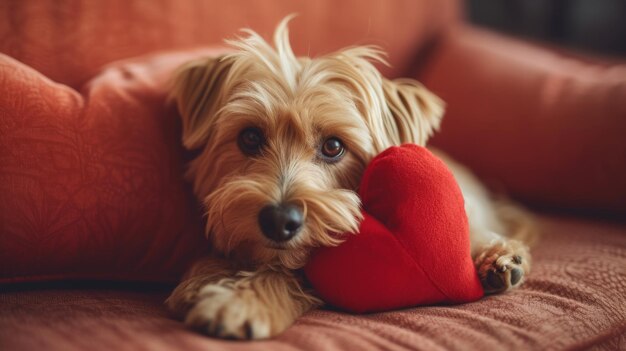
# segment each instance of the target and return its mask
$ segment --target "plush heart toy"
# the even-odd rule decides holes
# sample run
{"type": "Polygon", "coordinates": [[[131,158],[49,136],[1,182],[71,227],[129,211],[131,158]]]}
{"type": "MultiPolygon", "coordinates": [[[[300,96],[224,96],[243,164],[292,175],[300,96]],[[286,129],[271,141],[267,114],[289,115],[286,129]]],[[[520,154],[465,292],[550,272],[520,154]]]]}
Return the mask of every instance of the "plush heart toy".
{"type": "Polygon", "coordinates": [[[471,302],[483,297],[483,291],[470,255],[469,229],[462,194],[453,176],[444,163],[426,149],[417,145],[407,144],[402,146],[389,148],[372,160],[362,179],[359,192],[363,205],[363,218],[358,235],[347,234],[347,240],[337,247],[324,247],[315,251],[305,269],[305,274],[316,291],[327,303],[348,311],[361,313],[387,310],[426,304],[471,302]]]}

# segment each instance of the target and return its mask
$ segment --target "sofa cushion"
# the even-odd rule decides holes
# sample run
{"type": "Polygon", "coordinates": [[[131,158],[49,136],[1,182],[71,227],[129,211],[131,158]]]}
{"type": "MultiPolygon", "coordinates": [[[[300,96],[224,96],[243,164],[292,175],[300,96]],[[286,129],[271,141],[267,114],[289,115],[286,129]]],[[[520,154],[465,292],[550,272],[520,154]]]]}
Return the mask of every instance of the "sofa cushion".
{"type": "Polygon", "coordinates": [[[297,53],[314,55],[336,50],[342,47],[361,44],[378,44],[389,52],[393,68],[382,66],[386,73],[396,76],[403,74],[412,64],[420,49],[426,46],[448,25],[459,17],[459,0],[344,0],[339,2],[334,0],[300,1],[286,0],[260,1],[238,0],[225,1],[217,0],[154,0],[148,1],[108,0],[104,2],[85,0],[68,1],[44,0],[34,1],[6,0],[0,3],[0,51],[28,64],[56,81],[75,87],[79,86],[93,75],[103,65],[112,61],[160,50],[176,50],[221,43],[227,38],[233,38],[242,27],[251,28],[264,36],[270,36],[281,19],[291,13],[299,14],[290,27],[293,46],[297,53]]]}
{"type": "Polygon", "coordinates": [[[433,144],[445,150],[486,180],[493,181],[517,198],[537,205],[582,211],[618,214],[626,214],[626,73],[626,61],[616,62],[601,60],[583,59],[485,31],[472,28],[464,28],[450,34],[440,45],[432,62],[422,76],[423,82],[447,103],[447,110],[439,133],[433,139],[433,144]]]}
{"type": "Polygon", "coordinates": [[[463,305],[423,307],[369,315],[352,315],[326,310],[317,310],[306,314],[283,334],[271,340],[254,342],[237,342],[212,339],[185,329],[182,323],[168,318],[162,303],[169,291],[155,288],[116,290],[103,286],[78,289],[61,289],[15,290],[0,294],[0,349],[16,351],[42,350],[170,350],[407,350],[569,350],[590,349],[617,350],[626,348],[626,294],[626,224],[616,225],[559,218],[545,218],[540,222],[544,235],[533,250],[534,268],[525,284],[519,289],[506,294],[485,297],[480,301],[463,305]]]}
{"type": "Polygon", "coordinates": [[[54,82],[32,69],[4,55],[0,55],[0,197],[0,282],[64,279],[111,279],[157,281],[176,281],[189,263],[208,247],[204,239],[198,207],[183,179],[184,156],[180,141],[180,125],[173,107],[165,107],[166,86],[172,71],[182,63],[195,57],[212,54],[216,49],[181,53],[160,54],[117,63],[105,68],[79,91],[54,82]]]}

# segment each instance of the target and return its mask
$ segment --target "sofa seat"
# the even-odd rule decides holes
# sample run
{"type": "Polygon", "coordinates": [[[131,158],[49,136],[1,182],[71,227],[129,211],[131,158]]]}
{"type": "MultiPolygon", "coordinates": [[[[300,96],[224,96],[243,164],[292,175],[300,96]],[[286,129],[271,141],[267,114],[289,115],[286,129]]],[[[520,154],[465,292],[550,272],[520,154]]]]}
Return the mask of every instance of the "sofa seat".
{"type": "Polygon", "coordinates": [[[171,286],[132,286],[105,283],[70,285],[13,286],[0,293],[0,350],[104,350],[372,350],[394,350],[411,349],[432,350],[455,349],[461,350],[580,349],[617,350],[626,348],[626,225],[542,215],[540,222],[543,234],[533,251],[534,261],[533,272],[521,289],[503,295],[489,296],[477,302],[463,305],[423,307],[369,315],[351,315],[329,310],[316,310],[305,315],[292,327],[275,339],[255,342],[224,341],[209,338],[185,329],[181,323],[170,318],[162,304],[171,286]]]}

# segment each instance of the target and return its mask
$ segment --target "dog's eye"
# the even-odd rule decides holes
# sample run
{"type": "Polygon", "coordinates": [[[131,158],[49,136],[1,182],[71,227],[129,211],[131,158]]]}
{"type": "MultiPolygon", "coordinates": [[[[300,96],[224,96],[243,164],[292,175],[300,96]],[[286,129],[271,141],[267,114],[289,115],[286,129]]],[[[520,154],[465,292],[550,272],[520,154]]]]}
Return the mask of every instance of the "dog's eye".
{"type": "Polygon", "coordinates": [[[328,161],[333,162],[339,160],[344,153],[345,149],[343,143],[338,139],[334,137],[326,139],[322,145],[321,149],[321,153],[323,157],[328,161]]]}
{"type": "Polygon", "coordinates": [[[250,155],[255,155],[259,153],[264,142],[264,138],[262,132],[257,128],[247,128],[241,131],[238,138],[238,144],[240,148],[245,154],[250,155]]]}

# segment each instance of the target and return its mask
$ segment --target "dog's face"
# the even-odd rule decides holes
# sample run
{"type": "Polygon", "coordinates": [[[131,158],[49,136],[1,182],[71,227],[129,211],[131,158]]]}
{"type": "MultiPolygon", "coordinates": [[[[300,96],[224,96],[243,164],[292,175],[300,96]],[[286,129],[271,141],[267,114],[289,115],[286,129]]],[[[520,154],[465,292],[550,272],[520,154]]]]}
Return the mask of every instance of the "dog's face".
{"type": "Polygon", "coordinates": [[[441,101],[417,83],[411,80],[391,81],[382,78],[370,61],[382,61],[380,50],[367,47],[350,48],[315,59],[295,57],[289,44],[285,20],[276,31],[274,48],[252,31],[248,37],[231,43],[235,48],[233,54],[191,62],[178,72],[172,94],[178,105],[183,122],[183,143],[189,149],[202,151],[191,164],[188,175],[192,181],[196,195],[206,205],[207,233],[215,249],[228,256],[245,262],[279,264],[292,269],[299,268],[305,263],[309,250],[317,246],[338,244],[341,240],[337,233],[356,232],[360,218],[360,203],[356,192],[362,172],[371,158],[389,146],[409,142],[422,144],[438,126],[443,109],[441,101]]]}

